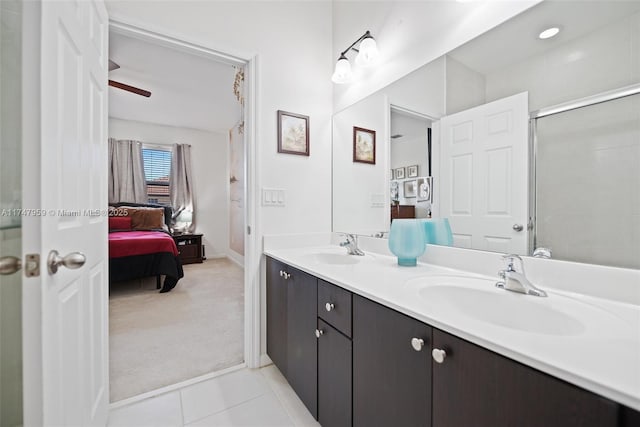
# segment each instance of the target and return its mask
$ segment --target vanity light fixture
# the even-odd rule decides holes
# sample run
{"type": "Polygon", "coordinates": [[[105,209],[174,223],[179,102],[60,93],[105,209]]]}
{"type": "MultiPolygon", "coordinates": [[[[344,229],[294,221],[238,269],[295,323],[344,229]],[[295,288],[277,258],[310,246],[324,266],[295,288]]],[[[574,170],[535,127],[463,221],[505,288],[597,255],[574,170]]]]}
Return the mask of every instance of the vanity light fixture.
{"type": "Polygon", "coordinates": [[[548,39],[553,37],[557,35],[560,31],[561,30],[557,27],[553,27],[546,29],[540,33],[538,37],[541,39],[548,39]]]}
{"type": "Polygon", "coordinates": [[[353,74],[349,60],[346,55],[351,50],[358,52],[355,61],[358,66],[363,67],[369,67],[376,64],[378,57],[378,51],[376,42],[368,30],[365,33],[340,54],[340,56],[336,64],[334,72],[332,76],[332,81],[337,84],[341,84],[350,83],[353,79],[353,74]]]}

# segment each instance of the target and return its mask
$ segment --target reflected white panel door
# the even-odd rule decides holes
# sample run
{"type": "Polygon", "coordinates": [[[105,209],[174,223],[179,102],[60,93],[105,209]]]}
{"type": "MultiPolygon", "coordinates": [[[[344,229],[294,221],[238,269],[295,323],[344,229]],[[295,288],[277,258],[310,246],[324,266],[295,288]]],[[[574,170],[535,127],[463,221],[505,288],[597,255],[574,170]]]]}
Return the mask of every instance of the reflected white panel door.
{"type": "Polygon", "coordinates": [[[107,206],[107,98],[108,16],[102,0],[66,1],[42,1],[41,6],[41,43],[40,66],[41,77],[40,182],[40,205],[48,214],[40,217],[40,254],[43,259],[41,276],[42,298],[42,375],[43,425],[81,426],[106,425],[108,409],[108,279],[107,218],[101,210],[107,206]],[[86,255],[86,263],[79,269],[60,268],[56,274],[47,273],[46,257],[53,249],[64,255],[78,251],[86,255]]]}
{"type": "Polygon", "coordinates": [[[511,253],[525,254],[528,247],[528,164],[527,160],[528,144],[528,94],[526,92],[489,103],[442,118],[441,122],[440,181],[440,215],[449,218],[454,237],[454,246],[511,253]]]}

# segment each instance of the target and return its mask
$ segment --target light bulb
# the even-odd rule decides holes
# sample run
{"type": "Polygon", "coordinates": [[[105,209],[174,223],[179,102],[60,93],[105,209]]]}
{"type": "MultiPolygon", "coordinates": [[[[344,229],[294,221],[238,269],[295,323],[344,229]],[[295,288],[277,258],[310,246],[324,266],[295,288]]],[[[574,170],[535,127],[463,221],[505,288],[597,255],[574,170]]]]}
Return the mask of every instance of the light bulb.
{"type": "Polygon", "coordinates": [[[557,27],[553,27],[545,30],[540,33],[538,37],[541,39],[548,39],[553,37],[559,33],[560,29],[557,27]]]}
{"type": "Polygon", "coordinates": [[[363,67],[374,66],[377,61],[379,54],[377,47],[377,44],[374,38],[370,36],[361,41],[359,48],[359,52],[356,58],[356,64],[363,67]]]}
{"type": "Polygon", "coordinates": [[[337,84],[343,84],[348,83],[352,81],[353,77],[351,66],[348,60],[345,56],[341,56],[336,64],[335,70],[332,76],[332,81],[337,84]]]}

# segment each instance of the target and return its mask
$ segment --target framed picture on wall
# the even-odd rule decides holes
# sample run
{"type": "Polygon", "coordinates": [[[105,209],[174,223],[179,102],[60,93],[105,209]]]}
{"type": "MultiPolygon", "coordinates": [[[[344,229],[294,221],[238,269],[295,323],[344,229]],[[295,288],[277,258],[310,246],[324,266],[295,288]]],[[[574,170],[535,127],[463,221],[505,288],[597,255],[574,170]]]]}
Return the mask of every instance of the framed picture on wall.
{"type": "Polygon", "coordinates": [[[281,153],[309,156],[309,117],[302,115],[279,110],[277,111],[278,141],[278,152],[281,153]]]}
{"type": "Polygon", "coordinates": [[[424,177],[426,178],[421,178],[417,180],[417,202],[423,202],[427,201],[432,202],[432,187],[433,177],[424,177]]]}
{"type": "Polygon", "coordinates": [[[399,179],[404,179],[405,177],[405,168],[403,167],[399,167],[401,168],[396,168],[394,171],[394,177],[396,180],[399,179]]]}
{"type": "Polygon", "coordinates": [[[371,164],[375,164],[375,155],[376,131],[353,126],[353,162],[358,162],[371,164]]]}
{"type": "Polygon", "coordinates": [[[407,198],[415,198],[417,195],[417,181],[415,180],[404,181],[404,197],[407,198]]]}
{"type": "Polygon", "coordinates": [[[407,177],[410,178],[414,177],[418,177],[418,165],[407,166],[407,177]]]}

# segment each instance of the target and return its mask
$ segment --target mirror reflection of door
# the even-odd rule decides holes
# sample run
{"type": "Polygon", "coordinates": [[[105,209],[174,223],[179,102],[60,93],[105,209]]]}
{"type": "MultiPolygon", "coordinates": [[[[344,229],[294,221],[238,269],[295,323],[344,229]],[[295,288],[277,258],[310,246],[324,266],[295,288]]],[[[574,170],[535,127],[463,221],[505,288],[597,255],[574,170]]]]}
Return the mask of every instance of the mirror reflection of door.
{"type": "Polygon", "coordinates": [[[390,156],[391,178],[390,186],[391,204],[391,221],[396,218],[431,218],[432,207],[431,192],[431,158],[430,141],[432,118],[400,107],[392,105],[390,115],[390,156]]]}
{"type": "Polygon", "coordinates": [[[528,162],[527,158],[528,142],[528,96],[526,92],[443,117],[441,121],[440,167],[438,176],[441,189],[439,211],[441,216],[449,219],[453,234],[453,246],[510,253],[526,253],[528,245],[528,162]]]}

